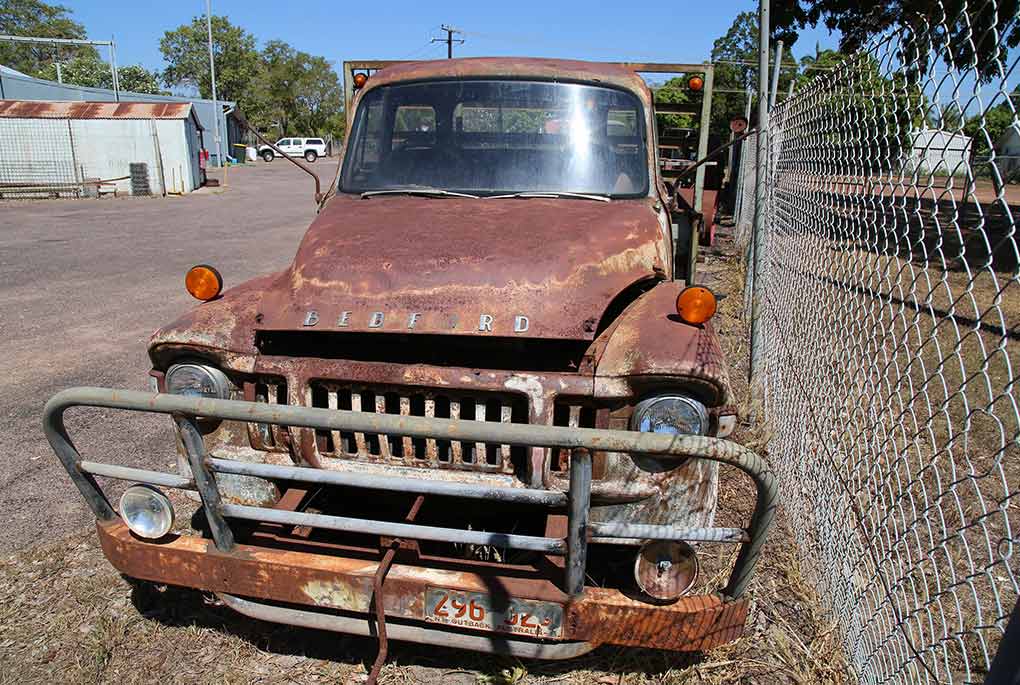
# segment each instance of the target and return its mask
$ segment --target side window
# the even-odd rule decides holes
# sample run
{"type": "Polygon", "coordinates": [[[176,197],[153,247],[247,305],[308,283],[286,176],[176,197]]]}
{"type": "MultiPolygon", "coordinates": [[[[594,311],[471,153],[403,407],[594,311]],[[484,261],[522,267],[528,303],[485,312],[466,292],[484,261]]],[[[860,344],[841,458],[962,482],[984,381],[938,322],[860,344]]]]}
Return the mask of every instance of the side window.
{"type": "Polygon", "coordinates": [[[609,109],[607,116],[607,136],[611,138],[616,137],[634,137],[638,134],[637,113],[634,109],[609,109]]]}
{"type": "Polygon", "coordinates": [[[290,139],[281,139],[276,143],[277,147],[285,147],[290,145],[290,139]]]}
{"type": "Polygon", "coordinates": [[[500,109],[480,106],[470,106],[458,105],[455,115],[458,123],[458,130],[465,133],[502,133],[500,123],[500,109]]]}
{"type": "Polygon", "coordinates": [[[364,113],[363,117],[359,117],[359,126],[364,128],[355,138],[360,141],[358,148],[354,152],[355,156],[353,168],[366,172],[371,172],[379,162],[381,153],[380,142],[384,126],[383,106],[381,102],[376,101],[369,105],[364,113]]]}
{"type": "Polygon", "coordinates": [[[398,106],[395,113],[391,150],[403,147],[430,146],[435,143],[436,126],[435,111],[431,106],[398,106]]]}

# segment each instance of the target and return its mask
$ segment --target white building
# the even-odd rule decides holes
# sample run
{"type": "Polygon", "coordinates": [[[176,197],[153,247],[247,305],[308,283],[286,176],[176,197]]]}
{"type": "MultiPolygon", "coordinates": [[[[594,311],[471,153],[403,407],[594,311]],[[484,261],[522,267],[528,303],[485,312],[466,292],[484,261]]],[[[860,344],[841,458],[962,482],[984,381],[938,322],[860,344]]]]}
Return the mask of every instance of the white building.
{"type": "Polygon", "coordinates": [[[1014,180],[1020,177],[1020,130],[1014,125],[1007,129],[994,144],[995,156],[995,162],[1004,181],[1014,180]]]}
{"type": "Polygon", "coordinates": [[[907,162],[907,168],[909,172],[917,171],[940,175],[964,175],[969,167],[972,148],[972,139],[964,134],[934,129],[924,129],[911,132],[911,148],[907,162]]]}
{"type": "Polygon", "coordinates": [[[202,129],[190,103],[162,103],[54,102],[2,100],[0,104],[0,197],[92,196],[106,193],[156,195],[190,192],[201,185],[203,177],[199,161],[202,148],[202,129]]]}

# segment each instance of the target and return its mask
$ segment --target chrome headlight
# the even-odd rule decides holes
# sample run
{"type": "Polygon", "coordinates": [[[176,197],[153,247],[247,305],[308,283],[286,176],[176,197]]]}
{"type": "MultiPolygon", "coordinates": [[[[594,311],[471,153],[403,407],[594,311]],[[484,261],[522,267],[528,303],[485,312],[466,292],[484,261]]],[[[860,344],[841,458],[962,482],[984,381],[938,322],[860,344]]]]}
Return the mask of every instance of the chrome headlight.
{"type": "MultiPolygon", "coordinates": [[[[631,430],[676,435],[703,435],[708,432],[709,424],[708,413],[704,405],[696,400],[682,395],[658,395],[646,398],[638,403],[631,417],[630,426],[631,430]]],[[[631,454],[633,461],[641,469],[652,472],[662,472],[676,468],[684,464],[686,460],[665,459],[649,455],[639,454],[631,454]]]]}
{"type": "Polygon", "coordinates": [[[704,405],[696,400],[682,395],[660,395],[647,398],[638,403],[631,417],[631,430],[678,435],[704,435],[708,430],[709,424],[708,413],[704,405]]]}
{"type": "Polygon", "coordinates": [[[217,399],[230,399],[230,384],[225,374],[215,367],[193,363],[182,363],[171,366],[165,377],[165,386],[168,393],[194,397],[199,397],[217,399]]]}
{"type": "Polygon", "coordinates": [[[174,521],[174,509],[168,497],[158,489],[147,485],[135,485],[126,489],[121,498],[119,507],[121,516],[131,531],[141,537],[149,539],[160,539],[172,529],[174,521]]]}

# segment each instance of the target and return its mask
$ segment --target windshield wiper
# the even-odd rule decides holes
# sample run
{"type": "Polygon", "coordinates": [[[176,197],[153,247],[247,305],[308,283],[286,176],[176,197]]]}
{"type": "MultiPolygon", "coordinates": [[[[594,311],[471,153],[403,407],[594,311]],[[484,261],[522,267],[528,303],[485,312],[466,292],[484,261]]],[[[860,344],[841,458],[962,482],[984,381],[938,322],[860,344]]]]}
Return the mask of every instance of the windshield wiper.
{"type": "Polygon", "coordinates": [[[433,197],[459,197],[479,199],[479,196],[475,195],[433,188],[424,187],[416,188],[409,188],[378,190],[362,192],[360,197],[363,199],[378,195],[396,194],[417,195],[421,195],[433,197]]]}
{"type": "Polygon", "coordinates": [[[581,193],[562,191],[532,191],[490,196],[485,197],[485,199],[527,198],[569,198],[586,199],[605,202],[610,202],[611,198],[607,195],[581,193]]]}

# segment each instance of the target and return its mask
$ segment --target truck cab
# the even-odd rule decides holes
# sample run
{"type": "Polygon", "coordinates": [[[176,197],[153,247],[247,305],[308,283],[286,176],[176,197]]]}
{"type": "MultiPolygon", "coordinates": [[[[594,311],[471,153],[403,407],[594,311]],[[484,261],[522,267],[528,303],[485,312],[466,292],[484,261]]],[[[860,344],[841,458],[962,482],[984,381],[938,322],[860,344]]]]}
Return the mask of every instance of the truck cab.
{"type": "Polygon", "coordinates": [[[204,302],[155,333],[149,345],[153,394],[68,395],[50,402],[47,422],[74,403],[170,413],[179,429],[179,473],[101,470],[140,483],[137,500],[159,513],[158,486],[195,490],[206,516],[191,533],[133,524],[130,502],[114,509],[82,474],[81,460],[53,433],[54,448],[96,512],[105,553],[127,576],[212,590],[239,612],[269,620],[370,635],[388,622],[391,638],[545,658],[570,658],[604,643],[697,651],[737,638],[747,615],[744,591],[771,516],[774,485],[764,461],[725,439],[736,423],[725,359],[712,323],[715,295],[695,282],[674,227],[690,208],[669,192],[661,177],[651,92],[634,70],[624,66],[559,60],[485,58],[397,64],[359,80],[337,177],[288,267],[221,292],[222,276],[205,264],[189,273],[189,290],[204,302]],[[734,465],[752,479],[758,500],[746,527],[716,527],[720,462],[734,465]],[[738,559],[721,589],[699,577],[699,555],[715,544],[739,545],[738,559]]]}

